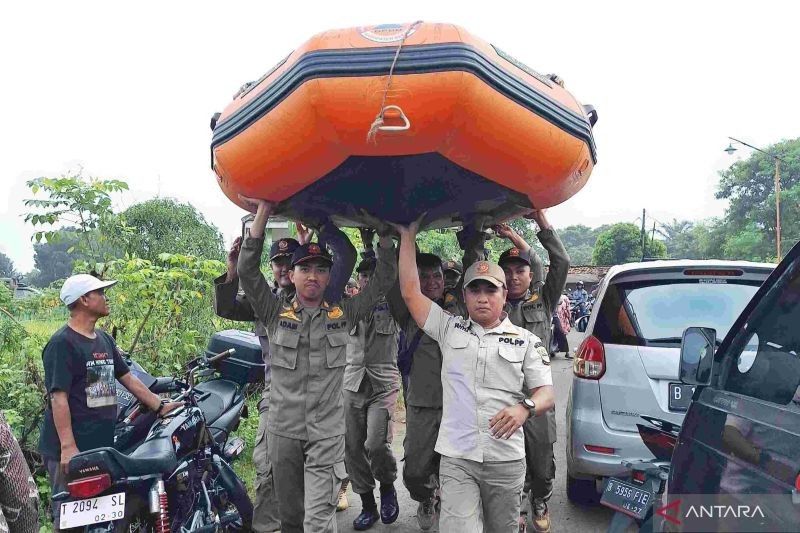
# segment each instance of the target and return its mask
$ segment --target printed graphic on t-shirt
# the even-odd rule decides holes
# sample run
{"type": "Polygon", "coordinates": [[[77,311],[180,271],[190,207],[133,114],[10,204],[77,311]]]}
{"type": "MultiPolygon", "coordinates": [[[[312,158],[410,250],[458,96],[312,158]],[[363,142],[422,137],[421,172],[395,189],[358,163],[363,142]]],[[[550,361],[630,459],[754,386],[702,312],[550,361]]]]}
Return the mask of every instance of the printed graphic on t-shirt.
{"type": "Polygon", "coordinates": [[[86,389],[87,407],[94,408],[112,406],[117,403],[116,394],[116,385],[114,373],[114,362],[112,358],[108,358],[107,354],[94,354],[96,359],[91,361],[86,361],[87,378],[87,385],[86,389]],[[101,356],[107,357],[101,359],[101,356]]]}

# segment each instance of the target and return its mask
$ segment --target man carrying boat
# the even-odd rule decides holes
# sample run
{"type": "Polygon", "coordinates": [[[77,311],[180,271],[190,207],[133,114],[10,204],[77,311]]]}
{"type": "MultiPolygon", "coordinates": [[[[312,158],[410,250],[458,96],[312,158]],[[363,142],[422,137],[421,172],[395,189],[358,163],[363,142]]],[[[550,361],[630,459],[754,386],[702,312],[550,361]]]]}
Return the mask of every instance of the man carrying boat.
{"type": "MultiPolygon", "coordinates": [[[[350,332],[351,340],[347,346],[347,364],[344,375],[345,414],[346,418],[345,463],[355,492],[362,499],[362,511],[352,524],[359,531],[368,529],[380,518],[384,524],[392,524],[400,514],[394,483],[397,477],[397,464],[391,449],[393,430],[392,424],[399,392],[399,373],[397,363],[397,326],[384,297],[350,332]],[[375,480],[379,481],[380,513],[374,498],[375,480]]],[[[366,250],[365,257],[357,267],[359,293],[365,290],[374,277],[377,264],[372,243],[375,230],[361,229],[361,238],[366,250]]],[[[376,228],[382,234],[392,233],[392,228],[385,224],[378,224],[376,228]]]]}
{"type": "Polygon", "coordinates": [[[319,244],[311,243],[298,247],[292,257],[292,270],[288,273],[297,290],[293,298],[279,297],[272,293],[259,268],[266,223],[275,206],[270,201],[241,197],[256,214],[249,236],[244,240],[239,258],[238,271],[242,286],[258,318],[266,327],[269,338],[272,368],[272,382],[267,437],[283,532],[336,532],[335,510],[342,481],[346,476],[344,461],[345,441],[345,423],[342,385],[349,331],[370,312],[393,283],[396,275],[393,246],[389,237],[381,236],[374,278],[363,292],[336,305],[323,299],[330,280],[330,270],[333,260],[319,244]]]}
{"type": "MultiPolygon", "coordinates": [[[[512,323],[536,335],[542,342],[546,349],[541,357],[544,364],[550,366],[549,352],[551,339],[552,317],[566,283],[570,260],[566,250],[545,215],[545,210],[536,210],[530,215],[537,224],[540,230],[537,236],[548,253],[550,263],[547,276],[544,280],[541,260],[527,242],[508,225],[502,224],[494,227],[498,235],[511,241],[514,246],[501,254],[499,264],[504,271],[508,288],[508,297],[504,309],[512,323]]],[[[547,503],[552,494],[555,469],[553,446],[557,439],[555,415],[554,409],[549,409],[543,416],[529,419],[524,425],[527,470],[525,490],[529,495],[534,529],[538,532],[550,532],[550,519],[547,503]]]]}
{"type": "Polygon", "coordinates": [[[504,273],[500,267],[483,260],[476,262],[465,271],[463,295],[469,318],[452,315],[423,294],[418,276],[413,275],[416,265],[414,243],[420,220],[407,226],[395,226],[401,234],[399,269],[401,293],[411,317],[440,347],[442,355],[442,416],[435,449],[441,455],[441,531],[469,532],[483,530],[494,532],[516,531],[524,479],[524,439],[521,427],[525,420],[552,408],[554,401],[550,368],[543,363],[541,341],[530,332],[511,323],[503,309],[507,293],[504,273]]]}

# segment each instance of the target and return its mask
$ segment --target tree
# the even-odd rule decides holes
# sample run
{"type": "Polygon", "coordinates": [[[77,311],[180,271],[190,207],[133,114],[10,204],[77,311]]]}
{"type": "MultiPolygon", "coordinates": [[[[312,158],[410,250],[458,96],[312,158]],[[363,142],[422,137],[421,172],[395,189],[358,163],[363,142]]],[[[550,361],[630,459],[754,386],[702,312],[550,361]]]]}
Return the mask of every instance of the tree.
{"type": "Polygon", "coordinates": [[[73,228],[68,228],[58,232],[58,237],[49,239],[47,241],[34,244],[34,264],[38,274],[35,279],[26,280],[30,283],[43,288],[48,286],[56,280],[68,278],[72,273],[74,264],[77,259],[86,259],[83,255],[76,251],[76,245],[79,241],[78,231],[73,228]]]}
{"type": "Polygon", "coordinates": [[[0,253],[0,277],[15,277],[17,274],[12,260],[8,256],[1,252],[0,253]]]}
{"type": "Polygon", "coordinates": [[[223,238],[216,226],[207,222],[203,216],[190,204],[179,203],[171,199],[157,198],[131,206],[117,217],[113,231],[109,231],[111,240],[128,254],[155,262],[162,253],[178,253],[208,259],[221,260],[224,256],[223,238]]]}
{"type": "MultiPolygon", "coordinates": [[[[642,243],[640,229],[630,223],[618,223],[605,230],[598,236],[593,253],[593,262],[597,265],[613,265],[636,261],[640,261],[642,257],[642,243]]],[[[663,242],[646,237],[645,250],[645,258],[662,258],[666,256],[666,247],[663,242]]]]}
{"type": "MultiPolygon", "coordinates": [[[[776,223],[774,178],[775,174],[775,159],[759,152],[754,152],[748,159],[734,163],[731,167],[719,173],[721,177],[716,197],[729,200],[724,221],[728,236],[740,244],[727,246],[729,252],[740,251],[761,259],[768,259],[774,257],[776,248],[776,223]],[[752,233],[755,229],[763,235],[761,239],[754,239],[752,233]],[[742,241],[736,236],[741,232],[751,235],[742,241]],[[744,241],[750,242],[744,249],[740,246],[744,241]]],[[[765,148],[766,151],[782,158],[780,182],[783,191],[790,191],[800,183],[800,138],[778,142],[765,148]]],[[[784,218],[782,225],[794,219],[796,210],[783,208],[784,218]]]]}
{"type": "Polygon", "coordinates": [[[76,174],[64,175],[58,178],[40,177],[26,182],[34,196],[43,190],[48,196],[44,199],[26,199],[24,205],[35,209],[25,215],[25,221],[30,222],[35,226],[49,226],[49,229],[37,230],[32,237],[38,244],[43,240],[49,242],[57,241],[63,234],[57,231],[65,226],[72,226],[76,228],[79,239],[73,244],[74,248],[86,255],[92,262],[104,260],[101,241],[104,236],[97,231],[103,221],[112,215],[110,194],[128,189],[127,183],[119,180],[102,180],[94,178],[85,179],[80,172],[76,174]]]}

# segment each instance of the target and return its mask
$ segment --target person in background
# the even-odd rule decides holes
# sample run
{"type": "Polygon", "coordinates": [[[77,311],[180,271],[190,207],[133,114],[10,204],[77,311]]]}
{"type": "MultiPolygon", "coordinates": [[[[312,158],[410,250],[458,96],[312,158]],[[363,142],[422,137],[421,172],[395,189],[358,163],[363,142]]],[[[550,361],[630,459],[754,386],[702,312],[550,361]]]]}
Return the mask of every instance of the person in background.
{"type": "MultiPolygon", "coordinates": [[[[111,314],[105,291],[117,281],[104,281],[87,274],[78,274],[66,279],[59,296],[70,312],[67,324],[54,333],[44,348],[42,357],[48,398],[39,443],[39,450],[42,455],[51,485],[51,494],[55,496],[67,490],[65,477],[70,459],[80,452],[101,447],[113,447],[117,414],[116,379],[144,406],[161,417],[184,404],[177,402],[163,401],[130,372],[112,337],[104,331],[96,328],[96,321],[111,314]]],[[[59,505],[54,505],[54,520],[58,531],[59,505]]]]}
{"type": "MultiPolygon", "coordinates": [[[[494,227],[497,234],[510,240],[514,247],[502,253],[499,262],[504,271],[508,285],[508,300],[504,308],[512,323],[527,330],[540,339],[546,348],[542,358],[543,365],[550,366],[550,351],[553,316],[566,283],[570,259],[563,245],[547,219],[545,210],[535,210],[530,216],[537,224],[540,230],[537,236],[548,254],[550,265],[543,283],[537,282],[535,271],[542,272],[542,268],[530,268],[538,259],[534,250],[509,225],[503,224],[494,227]]],[[[543,416],[528,420],[524,426],[527,468],[525,491],[529,494],[534,530],[542,533],[550,531],[550,519],[547,503],[552,495],[555,467],[553,447],[557,437],[555,414],[553,409],[545,412],[543,416]]],[[[526,521],[524,506],[520,522],[526,521]]]]}
{"type": "Polygon", "coordinates": [[[569,299],[564,293],[560,297],[554,316],[554,335],[556,339],[559,352],[565,352],[565,358],[572,359],[573,357],[570,352],[567,335],[571,330],[570,322],[571,316],[571,311],[569,299]]]}
{"type": "Polygon", "coordinates": [[[445,290],[455,290],[461,278],[463,271],[463,267],[460,262],[451,260],[443,263],[442,266],[445,279],[445,290]]]}

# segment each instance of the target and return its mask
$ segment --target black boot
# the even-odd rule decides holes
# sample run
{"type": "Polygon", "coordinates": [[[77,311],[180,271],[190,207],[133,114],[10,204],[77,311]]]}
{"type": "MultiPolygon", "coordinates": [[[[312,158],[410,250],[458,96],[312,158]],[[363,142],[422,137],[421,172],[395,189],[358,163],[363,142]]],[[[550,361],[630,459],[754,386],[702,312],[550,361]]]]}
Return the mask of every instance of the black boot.
{"type": "Polygon", "coordinates": [[[354,530],[361,531],[370,529],[373,524],[377,522],[380,516],[377,509],[377,505],[374,499],[373,492],[362,494],[360,496],[362,500],[362,511],[353,523],[354,530]]]}
{"type": "Polygon", "coordinates": [[[384,524],[390,524],[396,521],[399,515],[399,506],[396,491],[393,485],[388,487],[381,487],[381,507],[380,511],[381,519],[384,524]]]}

